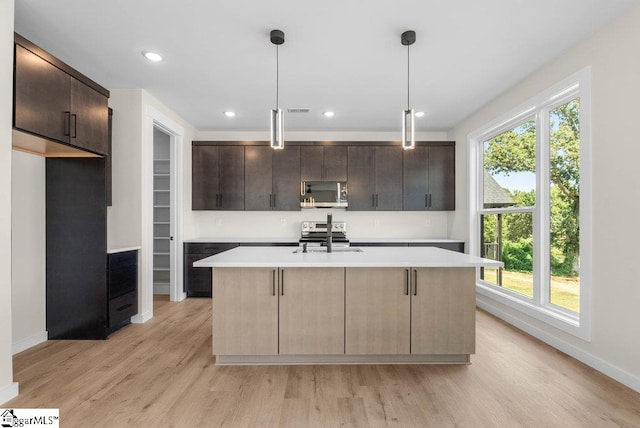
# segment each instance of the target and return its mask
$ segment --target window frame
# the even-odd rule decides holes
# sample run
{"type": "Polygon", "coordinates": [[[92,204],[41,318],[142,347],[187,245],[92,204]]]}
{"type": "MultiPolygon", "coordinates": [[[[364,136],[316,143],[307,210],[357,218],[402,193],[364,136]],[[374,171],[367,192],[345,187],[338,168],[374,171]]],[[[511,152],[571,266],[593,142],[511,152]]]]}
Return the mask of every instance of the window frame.
{"type": "Polygon", "coordinates": [[[587,341],[591,341],[591,261],[592,257],[591,234],[591,119],[590,68],[587,67],[566,78],[512,110],[467,135],[468,161],[468,189],[469,205],[468,230],[469,254],[478,256],[480,252],[480,217],[485,214],[520,212],[529,210],[533,212],[533,249],[534,253],[533,280],[533,294],[532,298],[480,279],[479,269],[476,275],[476,287],[478,294],[500,303],[587,341]],[[549,184],[550,136],[550,112],[575,98],[580,98],[580,313],[575,313],[550,302],[550,188],[549,184]],[[536,200],[535,207],[483,208],[483,182],[481,173],[483,169],[483,142],[532,119],[536,122],[536,200]]]}

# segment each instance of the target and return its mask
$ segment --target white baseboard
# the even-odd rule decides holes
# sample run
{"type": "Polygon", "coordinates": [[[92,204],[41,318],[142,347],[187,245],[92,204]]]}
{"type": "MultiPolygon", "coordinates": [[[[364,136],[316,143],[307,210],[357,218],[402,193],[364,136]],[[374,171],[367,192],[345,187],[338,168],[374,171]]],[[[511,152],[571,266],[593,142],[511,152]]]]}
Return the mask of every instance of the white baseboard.
{"type": "Polygon", "coordinates": [[[168,284],[154,284],[153,287],[153,294],[156,295],[169,295],[170,293],[170,285],[168,284]]]}
{"type": "Polygon", "coordinates": [[[151,319],[153,317],[152,313],[148,312],[146,312],[142,314],[137,314],[132,317],[131,318],[131,322],[134,323],[144,323],[151,319]]]}
{"type": "Polygon", "coordinates": [[[491,302],[477,300],[476,302],[478,307],[505,321],[542,341],[574,358],[634,390],[640,393],[640,378],[603,360],[540,329],[503,311],[490,303],[491,302]]]}
{"type": "Polygon", "coordinates": [[[18,382],[14,382],[0,387],[0,404],[3,404],[12,399],[18,396],[19,391],[18,382]]]}
{"type": "Polygon", "coordinates": [[[13,355],[14,355],[46,341],[48,340],[48,332],[44,331],[45,332],[38,333],[21,340],[17,342],[13,343],[12,350],[13,355]]]}

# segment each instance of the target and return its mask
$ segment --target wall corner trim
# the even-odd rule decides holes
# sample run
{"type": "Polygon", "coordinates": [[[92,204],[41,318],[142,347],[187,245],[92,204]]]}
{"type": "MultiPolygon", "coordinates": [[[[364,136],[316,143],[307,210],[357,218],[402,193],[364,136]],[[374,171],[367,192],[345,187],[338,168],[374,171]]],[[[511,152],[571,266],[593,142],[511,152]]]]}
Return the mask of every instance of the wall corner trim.
{"type": "Polygon", "coordinates": [[[0,406],[12,399],[18,396],[19,392],[18,382],[14,382],[8,384],[4,386],[0,386],[0,406]]]}
{"type": "Polygon", "coordinates": [[[131,322],[137,324],[141,324],[146,322],[150,320],[153,316],[151,312],[146,312],[144,313],[135,315],[131,318],[131,322]]]}
{"type": "Polygon", "coordinates": [[[477,307],[499,318],[553,347],[628,387],[640,393],[640,378],[602,359],[568,343],[534,326],[503,311],[485,300],[476,299],[476,303],[477,307]]]}

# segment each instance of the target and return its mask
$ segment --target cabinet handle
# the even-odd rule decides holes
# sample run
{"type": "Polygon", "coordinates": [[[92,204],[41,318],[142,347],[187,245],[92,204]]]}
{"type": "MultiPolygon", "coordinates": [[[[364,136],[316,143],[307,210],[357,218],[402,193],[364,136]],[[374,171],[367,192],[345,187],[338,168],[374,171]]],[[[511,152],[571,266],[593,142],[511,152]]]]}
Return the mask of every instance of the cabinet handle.
{"type": "Polygon", "coordinates": [[[281,270],[281,278],[280,282],[281,288],[281,296],[284,296],[284,270],[281,270]]]}
{"type": "Polygon", "coordinates": [[[378,194],[375,194],[375,206],[377,209],[378,205],[378,194]]]}
{"type": "Polygon", "coordinates": [[[272,296],[276,296],[275,286],[276,280],[276,270],[272,270],[272,296]]]}
{"type": "Polygon", "coordinates": [[[64,130],[63,135],[66,136],[70,136],[70,124],[71,116],[70,112],[66,111],[67,112],[64,112],[65,117],[64,120],[64,130]]]}
{"type": "Polygon", "coordinates": [[[71,138],[77,138],[77,115],[75,114],[71,114],[71,118],[73,122],[73,133],[71,136],[71,138]]]}
{"type": "Polygon", "coordinates": [[[405,283],[405,295],[409,296],[409,286],[410,278],[409,269],[405,269],[406,280],[405,283]]]}
{"type": "Polygon", "coordinates": [[[432,195],[430,194],[428,194],[428,207],[431,207],[432,205],[432,195]]]}
{"type": "Polygon", "coordinates": [[[414,291],[413,295],[416,296],[417,296],[417,270],[413,270],[414,278],[414,291]]]}
{"type": "Polygon", "coordinates": [[[428,194],[425,194],[425,207],[426,207],[430,206],[428,204],[428,194]]]}

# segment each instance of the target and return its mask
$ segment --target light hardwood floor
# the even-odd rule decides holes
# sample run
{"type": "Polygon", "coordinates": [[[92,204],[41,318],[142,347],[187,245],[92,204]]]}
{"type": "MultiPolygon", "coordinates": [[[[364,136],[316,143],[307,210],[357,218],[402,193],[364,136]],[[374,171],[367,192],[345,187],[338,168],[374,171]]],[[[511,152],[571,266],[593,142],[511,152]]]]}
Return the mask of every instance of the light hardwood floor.
{"type": "Polygon", "coordinates": [[[20,396],[4,405],[8,407],[59,407],[62,427],[112,427],[319,426],[519,427],[640,427],[640,395],[616,382],[481,311],[477,311],[477,349],[470,365],[256,366],[216,367],[211,352],[211,299],[189,299],[177,304],[156,298],[153,319],[143,325],[131,325],[114,334],[106,341],[49,341],[14,357],[14,378],[20,385],[20,396]]]}

